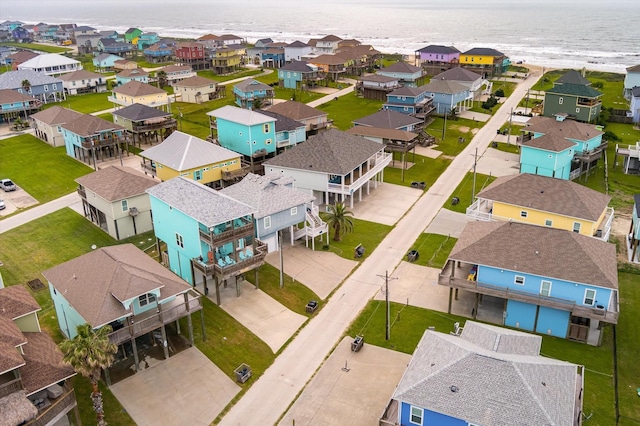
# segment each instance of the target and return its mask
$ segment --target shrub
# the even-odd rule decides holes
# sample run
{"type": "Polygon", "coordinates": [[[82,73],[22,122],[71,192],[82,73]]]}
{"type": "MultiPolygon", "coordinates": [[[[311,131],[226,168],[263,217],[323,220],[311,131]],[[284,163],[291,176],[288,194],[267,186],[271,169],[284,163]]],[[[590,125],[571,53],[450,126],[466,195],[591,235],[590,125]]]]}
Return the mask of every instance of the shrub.
{"type": "Polygon", "coordinates": [[[610,131],[605,131],[603,138],[604,139],[608,141],[619,141],[620,139],[614,132],[610,131]]]}
{"type": "Polygon", "coordinates": [[[495,96],[498,97],[503,97],[505,96],[504,93],[503,89],[499,89],[495,92],[495,96]]]}

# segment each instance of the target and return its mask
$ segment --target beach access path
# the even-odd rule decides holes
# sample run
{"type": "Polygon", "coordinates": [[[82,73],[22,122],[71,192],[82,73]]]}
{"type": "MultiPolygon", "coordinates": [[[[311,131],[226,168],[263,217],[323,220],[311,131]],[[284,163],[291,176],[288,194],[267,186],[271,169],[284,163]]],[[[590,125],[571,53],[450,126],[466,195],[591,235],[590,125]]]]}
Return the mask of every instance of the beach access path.
{"type": "Polygon", "coordinates": [[[275,361],[223,418],[219,425],[270,425],[275,424],[320,366],[342,337],[347,327],[379,290],[383,282],[378,275],[393,271],[403,258],[409,247],[425,229],[464,177],[473,167],[475,150],[482,155],[500,128],[509,118],[510,110],[516,106],[541,75],[541,70],[532,68],[531,76],[519,84],[511,95],[484,127],[480,129],[465,149],[453,161],[438,179],[413,206],[403,218],[371,254],[337,290],[321,311],[309,322],[283,351],[275,361]]]}

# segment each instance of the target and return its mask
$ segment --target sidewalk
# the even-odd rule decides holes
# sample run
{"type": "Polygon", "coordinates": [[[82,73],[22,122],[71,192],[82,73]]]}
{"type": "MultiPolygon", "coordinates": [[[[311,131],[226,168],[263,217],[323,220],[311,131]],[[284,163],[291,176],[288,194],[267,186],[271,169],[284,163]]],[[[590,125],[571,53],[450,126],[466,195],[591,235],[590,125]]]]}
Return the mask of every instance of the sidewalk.
{"type": "Polygon", "coordinates": [[[30,209],[11,217],[4,219],[0,221],[0,234],[47,215],[56,211],[72,205],[81,201],[80,197],[76,191],[72,193],[30,209]]]}

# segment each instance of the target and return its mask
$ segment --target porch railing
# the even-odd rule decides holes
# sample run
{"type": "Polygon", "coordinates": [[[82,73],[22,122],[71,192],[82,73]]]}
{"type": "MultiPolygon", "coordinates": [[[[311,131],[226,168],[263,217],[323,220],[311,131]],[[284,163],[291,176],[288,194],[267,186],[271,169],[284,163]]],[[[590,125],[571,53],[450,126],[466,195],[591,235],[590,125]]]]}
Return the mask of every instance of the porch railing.
{"type": "Polygon", "coordinates": [[[13,393],[21,390],[22,388],[22,383],[20,378],[16,378],[16,379],[10,381],[4,384],[0,385],[0,398],[2,398],[13,393]]]}
{"type": "Polygon", "coordinates": [[[25,424],[25,426],[44,426],[48,424],[62,413],[70,411],[73,407],[77,405],[74,390],[67,381],[63,387],[65,393],[51,402],[51,404],[39,412],[37,417],[33,420],[25,424]]]}
{"type": "Polygon", "coordinates": [[[256,242],[253,255],[242,260],[237,260],[234,264],[222,266],[217,263],[213,262],[202,261],[198,258],[191,260],[194,267],[209,276],[216,275],[221,278],[236,276],[242,273],[255,268],[255,266],[264,263],[264,259],[268,251],[267,244],[255,239],[256,242]]]}
{"type": "Polygon", "coordinates": [[[384,152],[376,157],[372,163],[368,171],[364,173],[357,179],[350,184],[344,184],[328,183],[327,186],[328,190],[335,193],[343,193],[350,196],[354,191],[367,181],[369,180],[376,174],[383,170],[392,160],[392,154],[384,152]]]}
{"type": "Polygon", "coordinates": [[[227,229],[218,233],[215,231],[206,232],[202,230],[199,230],[200,239],[211,246],[215,246],[224,241],[245,235],[253,235],[253,223],[249,221],[249,223],[239,226],[227,229]]]}
{"type": "Polygon", "coordinates": [[[177,120],[172,118],[171,119],[167,119],[157,123],[149,124],[133,125],[132,130],[135,132],[153,131],[154,130],[177,127],[177,120]]]}

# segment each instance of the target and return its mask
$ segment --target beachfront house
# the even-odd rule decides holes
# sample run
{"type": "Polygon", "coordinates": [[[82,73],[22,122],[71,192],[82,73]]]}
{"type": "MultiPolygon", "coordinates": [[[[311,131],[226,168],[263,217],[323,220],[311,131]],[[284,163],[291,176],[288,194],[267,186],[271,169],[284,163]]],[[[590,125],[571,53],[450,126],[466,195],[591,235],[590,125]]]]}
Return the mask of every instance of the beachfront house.
{"type": "Polygon", "coordinates": [[[8,71],[0,74],[0,90],[7,89],[13,90],[21,94],[29,95],[45,104],[52,102],[58,102],[67,98],[64,93],[63,82],[59,78],[50,76],[31,70],[18,70],[16,71],[8,71]],[[23,85],[25,81],[29,81],[29,87],[24,87],[23,85]]]}
{"type": "Polygon", "coordinates": [[[457,323],[453,333],[438,332],[431,328],[425,331],[380,421],[380,425],[400,425],[405,426],[428,425],[466,426],[479,425],[522,425],[526,424],[578,426],[582,423],[584,387],[584,367],[541,355],[542,337],[521,332],[471,321],[466,321],[463,328],[457,323]]]}
{"type": "Polygon", "coordinates": [[[58,78],[63,81],[63,86],[66,94],[74,95],[88,93],[96,93],[105,92],[107,89],[107,80],[102,75],[85,70],[77,71],[61,75],[58,78]]]}
{"type": "Polygon", "coordinates": [[[626,68],[626,76],[625,74],[623,93],[626,100],[631,101],[632,94],[632,90],[635,88],[640,87],[640,64],[626,68]]]}
{"type": "Polygon", "coordinates": [[[112,90],[112,95],[107,99],[114,104],[114,107],[132,105],[136,103],[143,104],[152,107],[159,108],[166,107],[170,102],[166,91],[146,83],[134,80],[117,87],[112,90]]]}
{"type": "Polygon", "coordinates": [[[492,78],[501,76],[505,72],[507,71],[510,64],[509,58],[503,53],[491,48],[473,48],[463,53],[460,53],[459,62],[461,66],[470,70],[478,73],[484,78],[492,78]]]}
{"type": "Polygon", "coordinates": [[[120,240],[152,230],[151,210],[148,195],[145,190],[160,183],[129,167],[111,166],[96,171],[75,180],[78,184],[77,191],[81,198],[84,216],[116,240],[120,240]]]}
{"type": "Polygon", "coordinates": [[[614,214],[614,209],[608,206],[611,197],[576,183],[566,180],[526,173],[516,175],[500,177],[476,195],[476,201],[466,209],[467,217],[478,220],[489,221],[514,221],[570,231],[608,241],[614,214]]]}
{"type": "Polygon", "coordinates": [[[320,73],[318,67],[303,61],[293,61],[286,64],[278,70],[278,76],[281,86],[289,89],[300,90],[315,86],[325,79],[324,75],[320,73]]]}
{"type": "Polygon", "coordinates": [[[285,53],[285,61],[288,63],[294,61],[300,61],[306,56],[312,52],[312,47],[309,45],[300,41],[295,41],[284,47],[285,53]]]}
{"type": "Polygon", "coordinates": [[[235,98],[235,102],[239,107],[251,110],[255,108],[257,103],[259,104],[258,109],[268,105],[272,105],[275,93],[273,88],[261,82],[251,79],[247,79],[235,84],[233,87],[233,93],[235,98]]]}
{"type": "Polygon", "coordinates": [[[461,52],[456,48],[452,46],[434,45],[429,45],[415,51],[415,57],[416,63],[423,67],[430,75],[438,74],[440,72],[454,66],[458,66],[461,52]]]}
{"type": "Polygon", "coordinates": [[[473,106],[473,98],[471,92],[468,87],[459,83],[453,81],[432,79],[428,84],[421,87],[428,95],[432,99],[433,105],[437,114],[449,114],[451,110],[455,108],[457,112],[465,111],[473,106]]]}
{"type": "Polygon", "coordinates": [[[343,39],[337,36],[333,35],[328,35],[324,37],[316,40],[315,45],[315,51],[325,54],[333,54],[338,48],[340,43],[343,39]]]}
{"type": "Polygon", "coordinates": [[[84,114],[57,105],[31,115],[30,114],[31,126],[34,130],[34,135],[54,147],[60,146],[64,146],[64,137],[62,131],[62,125],[68,122],[76,119],[84,114]]]}
{"type": "Polygon", "coordinates": [[[264,164],[265,173],[280,173],[294,179],[299,190],[312,195],[317,204],[332,204],[347,201],[352,209],[355,199],[362,200],[363,190],[369,195],[371,187],[375,188],[383,182],[384,169],[391,161],[391,154],[384,152],[384,146],[364,138],[334,129],[330,129],[313,136],[305,142],[285,151],[273,158],[267,160],[264,164]]]}
{"type": "Polygon", "coordinates": [[[68,121],[60,125],[65,145],[66,153],[73,158],[93,166],[97,171],[97,162],[120,157],[122,156],[128,142],[125,128],[98,117],[84,114],[76,118],[68,121]]]}
{"type": "Polygon", "coordinates": [[[267,246],[255,237],[254,220],[255,208],[234,199],[193,180],[182,177],[176,177],[153,187],[148,190],[152,205],[154,230],[159,247],[166,246],[162,254],[163,263],[172,271],[193,286],[202,285],[204,294],[209,294],[208,278],[212,278],[215,288],[217,304],[221,303],[219,286],[234,278],[236,285],[237,295],[241,294],[236,280],[239,275],[254,270],[256,287],[258,283],[257,270],[263,263],[267,252],[267,246]]]}
{"type": "Polygon", "coordinates": [[[225,182],[229,183],[245,175],[249,171],[241,165],[241,155],[217,145],[179,131],[175,131],[160,144],[141,152],[140,155],[143,159],[142,166],[143,171],[157,177],[162,181],[166,181],[178,176],[182,176],[215,188],[223,186],[225,182]]]}
{"type": "Polygon", "coordinates": [[[421,86],[424,82],[425,76],[426,74],[422,68],[407,64],[407,63],[400,61],[376,71],[376,74],[388,77],[397,78],[401,86],[416,87],[421,86]]]}
{"type": "Polygon", "coordinates": [[[554,118],[548,117],[534,117],[529,120],[527,125],[523,130],[523,135],[518,141],[520,148],[520,172],[572,180],[584,175],[591,173],[607,144],[602,138],[604,132],[594,125],[567,119],[561,114],[554,118]]]}
{"type": "Polygon", "coordinates": [[[419,118],[388,109],[386,109],[353,121],[354,126],[364,126],[388,129],[392,129],[412,132],[417,130],[424,125],[424,120],[419,118]]]}
{"type": "Polygon", "coordinates": [[[424,120],[437,108],[434,104],[434,94],[425,86],[413,87],[407,86],[396,88],[396,89],[386,94],[386,103],[383,104],[383,109],[417,117],[424,120]]]}
{"type": "Polygon", "coordinates": [[[194,71],[211,69],[211,61],[205,51],[205,44],[194,42],[181,42],[176,45],[174,55],[177,62],[182,65],[190,65],[194,71]]]}
{"type": "Polygon", "coordinates": [[[131,142],[139,147],[144,143],[153,144],[154,139],[157,142],[163,140],[177,129],[177,120],[173,118],[172,114],[146,105],[136,103],[126,107],[117,109],[112,112],[113,122],[124,127],[131,136],[131,142]]]}
{"type": "Polygon", "coordinates": [[[132,28],[127,29],[124,35],[125,42],[130,44],[137,45],[138,40],[139,38],[142,34],[143,33],[140,29],[132,27],[132,28]]]}
{"type": "Polygon", "coordinates": [[[174,92],[176,95],[180,95],[180,100],[183,102],[198,104],[226,96],[226,86],[219,85],[217,81],[196,75],[174,83],[174,92]]]}
{"type": "Polygon", "coordinates": [[[449,314],[454,300],[454,291],[469,292],[475,296],[475,305],[471,314],[475,320],[479,310],[489,309],[490,303],[479,303],[482,298],[496,298],[504,303],[503,320],[504,325],[532,332],[580,341],[599,346],[602,337],[601,323],[617,324],[619,312],[617,258],[615,245],[575,232],[511,221],[489,222],[478,221],[468,223],[456,243],[439,277],[438,283],[449,288],[449,314]]]}
{"type": "Polygon", "coordinates": [[[237,183],[221,190],[222,193],[232,198],[255,208],[254,219],[255,237],[267,245],[269,253],[278,250],[278,234],[281,230],[288,233],[292,246],[295,239],[304,236],[314,238],[315,236],[327,234],[327,225],[319,218],[317,209],[312,205],[313,197],[294,188],[294,183],[293,179],[274,173],[263,176],[250,173],[237,183]],[[297,225],[305,222],[304,232],[299,235],[297,225]],[[307,235],[306,231],[312,228],[317,228],[314,232],[307,235]]]}
{"type": "Polygon", "coordinates": [[[545,92],[542,115],[548,117],[552,117],[560,114],[564,114],[568,117],[582,122],[589,123],[595,122],[599,117],[602,106],[602,93],[592,87],[590,82],[575,70],[571,70],[554,82],[554,86],[545,92]]]}
{"type": "Polygon", "coordinates": [[[37,425],[50,426],[56,424],[81,424],[72,382],[73,377],[76,373],[73,368],[63,362],[63,355],[49,334],[41,329],[38,314],[41,308],[30,292],[22,285],[14,285],[7,287],[0,286],[0,375],[0,411],[3,425],[37,425]]]}
{"type": "Polygon", "coordinates": [[[332,122],[328,117],[328,113],[318,109],[296,101],[284,101],[270,107],[269,111],[282,115],[304,124],[307,135],[308,136],[315,134],[330,127],[332,122]]]}
{"type": "Polygon", "coordinates": [[[160,39],[158,33],[154,32],[144,32],[139,35],[136,45],[139,51],[143,51],[144,49],[157,43],[160,39]]]}
{"type": "Polygon", "coordinates": [[[122,244],[113,246],[101,247],[42,272],[48,282],[49,290],[56,312],[60,329],[67,338],[74,339],[78,325],[89,324],[94,330],[109,325],[112,329],[108,340],[119,347],[113,365],[104,371],[107,385],[137,373],[144,368],[142,362],[149,358],[156,360],[166,359],[195,344],[191,316],[202,309],[200,295],[173,273],[132,244],[122,244]],[[186,324],[189,340],[183,338],[176,321],[187,318],[186,324]]]}

